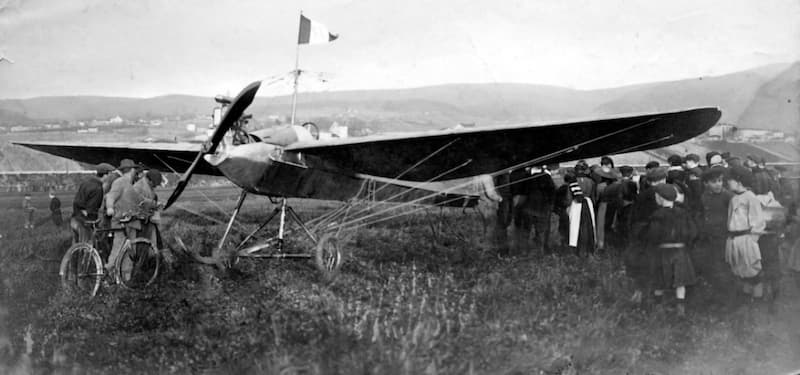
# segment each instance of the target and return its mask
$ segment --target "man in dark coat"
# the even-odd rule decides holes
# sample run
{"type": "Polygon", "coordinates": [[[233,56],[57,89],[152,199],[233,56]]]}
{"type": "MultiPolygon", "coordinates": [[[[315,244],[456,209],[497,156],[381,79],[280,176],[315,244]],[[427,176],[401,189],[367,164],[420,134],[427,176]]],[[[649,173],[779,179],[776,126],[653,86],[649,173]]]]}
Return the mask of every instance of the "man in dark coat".
{"type": "Polygon", "coordinates": [[[54,224],[57,228],[61,228],[63,222],[62,217],[61,207],[61,203],[58,197],[56,197],[55,193],[52,189],[49,191],[50,203],[49,207],[51,212],[51,218],[54,224]]]}
{"type": "Polygon", "coordinates": [[[698,224],[700,237],[693,253],[696,269],[699,275],[721,291],[728,289],[724,285],[735,281],[729,274],[728,267],[725,261],[725,245],[728,234],[727,224],[729,204],[734,194],[724,188],[723,183],[724,168],[711,168],[704,172],[701,178],[705,187],[701,197],[702,211],[698,224]]]}
{"type": "Polygon", "coordinates": [[[80,184],[73,200],[73,210],[70,222],[70,226],[73,232],[73,243],[90,241],[91,229],[86,227],[86,222],[97,220],[98,216],[98,211],[102,203],[103,197],[103,193],[101,177],[105,175],[106,171],[98,169],[96,175],[88,176],[82,180],[80,184]]]}
{"type": "Polygon", "coordinates": [[[613,221],[616,212],[614,204],[618,198],[620,193],[619,189],[612,189],[607,191],[613,184],[621,178],[620,174],[614,167],[613,160],[607,156],[602,157],[600,166],[592,167],[592,175],[597,185],[597,200],[596,204],[597,214],[597,249],[602,250],[607,247],[607,237],[611,236],[613,221]]]}
{"type": "Polygon", "coordinates": [[[541,248],[544,254],[549,254],[550,215],[553,210],[555,191],[555,185],[549,171],[543,166],[537,166],[530,169],[528,179],[520,186],[527,190],[519,192],[514,197],[514,217],[516,242],[518,251],[525,254],[529,251],[528,242],[532,228],[535,228],[535,238],[536,246],[541,248]]]}
{"type": "Polygon", "coordinates": [[[645,166],[645,171],[644,175],[639,180],[638,193],[640,194],[650,186],[646,176],[652,170],[660,167],[659,161],[649,161],[645,166]]]}

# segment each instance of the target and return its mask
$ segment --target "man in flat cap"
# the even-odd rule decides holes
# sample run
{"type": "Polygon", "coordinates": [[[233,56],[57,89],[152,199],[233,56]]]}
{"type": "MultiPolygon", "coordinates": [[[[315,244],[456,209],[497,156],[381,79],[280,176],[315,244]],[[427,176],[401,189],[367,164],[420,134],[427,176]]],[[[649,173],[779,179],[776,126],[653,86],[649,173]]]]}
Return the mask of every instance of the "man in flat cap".
{"type": "Polygon", "coordinates": [[[132,216],[132,222],[137,221],[136,225],[139,227],[138,237],[148,238],[155,247],[157,245],[156,226],[160,220],[159,210],[161,207],[158,202],[158,197],[154,189],[162,183],[163,178],[160,172],[156,170],[147,170],[139,180],[135,182],[132,191],[136,195],[131,198],[137,202],[137,210],[132,216]]]}
{"type": "Polygon", "coordinates": [[[87,227],[86,222],[98,220],[98,213],[103,200],[102,178],[114,168],[105,163],[96,166],[96,175],[89,176],[82,180],[79,186],[73,201],[73,210],[70,222],[70,227],[73,233],[73,243],[90,241],[91,229],[87,227]]]}
{"type": "Polygon", "coordinates": [[[119,253],[121,247],[127,237],[132,239],[136,237],[136,230],[142,228],[136,228],[136,223],[129,225],[126,224],[131,217],[131,213],[137,209],[138,202],[134,199],[133,190],[133,178],[136,172],[137,166],[133,160],[129,159],[123,159],[117,169],[123,174],[114,180],[105,198],[106,213],[111,219],[111,228],[124,228],[124,231],[115,231],[112,248],[106,267],[110,274],[111,269],[114,265],[119,253]],[[126,222],[125,226],[122,222],[126,222]]]}

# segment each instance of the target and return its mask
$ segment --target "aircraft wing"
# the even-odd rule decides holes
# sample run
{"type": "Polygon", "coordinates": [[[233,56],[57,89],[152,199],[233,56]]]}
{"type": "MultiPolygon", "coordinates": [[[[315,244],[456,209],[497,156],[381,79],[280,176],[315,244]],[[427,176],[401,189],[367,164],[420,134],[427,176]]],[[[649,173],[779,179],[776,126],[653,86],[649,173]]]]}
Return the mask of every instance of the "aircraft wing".
{"type": "Polygon", "coordinates": [[[617,117],[544,124],[528,124],[432,131],[300,142],[288,146],[285,150],[301,153],[311,167],[337,169],[370,175],[414,181],[453,179],[496,172],[502,169],[533,161],[537,164],[559,162],[663,147],[682,142],[705,132],[719,120],[722,112],[717,108],[697,108],[673,112],[641,114],[617,117]]]}
{"type": "MultiPolygon", "coordinates": [[[[104,162],[117,166],[122,159],[128,158],[152,168],[165,172],[177,171],[182,172],[188,168],[202,147],[201,143],[114,143],[110,142],[100,143],[34,142],[14,142],[14,144],[84,163],[97,164],[104,162]]],[[[206,162],[202,159],[195,173],[210,175],[222,175],[217,169],[206,162]]]]}

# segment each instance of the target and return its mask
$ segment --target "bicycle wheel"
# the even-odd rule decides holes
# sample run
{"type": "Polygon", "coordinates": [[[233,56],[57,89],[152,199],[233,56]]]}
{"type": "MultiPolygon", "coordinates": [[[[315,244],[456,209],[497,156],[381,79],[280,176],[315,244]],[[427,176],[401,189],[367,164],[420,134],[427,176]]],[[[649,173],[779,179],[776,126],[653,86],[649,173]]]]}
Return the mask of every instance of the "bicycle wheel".
{"type": "Polygon", "coordinates": [[[69,248],[62,259],[59,271],[62,285],[68,292],[73,293],[87,295],[90,297],[94,297],[99,289],[104,273],[104,268],[98,252],[89,243],[77,243],[69,248]]]}
{"type": "Polygon", "coordinates": [[[160,265],[160,256],[157,250],[149,240],[144,238],[137,238],[132,241],[126,241],[116,261],[117,279],[123,286],[132,289],[141,289],[151,284],[156,279],[160,265]]]}

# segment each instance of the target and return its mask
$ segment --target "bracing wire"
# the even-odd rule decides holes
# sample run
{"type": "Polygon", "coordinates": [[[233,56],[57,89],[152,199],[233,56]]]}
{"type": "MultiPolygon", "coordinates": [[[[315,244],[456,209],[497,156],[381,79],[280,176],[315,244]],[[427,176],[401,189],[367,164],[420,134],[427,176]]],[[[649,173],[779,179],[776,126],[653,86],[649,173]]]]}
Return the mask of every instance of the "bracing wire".
{"type": "MultiPolygon", "coordinates": [[[[626,131],[633,129],[658,120],[660,118],[653,118],[607,134],[585,141],[576,144],[540,157],[534,158],[529,160],[494,172],[488,175],[494,177],[518,169],[523,168],[546,161],[560,155],[575,151],[579,148],[626,131]]],[[[426,199],[429,199],[443,193],[459,189],[468,186],[474,182],[467,180],[466,182],[449,188],[442,192],[435,192],[398,205],[392,206],[382,211],[344,222],[338,225],[344,227],[354,224],[367,218],[376,216],[382,213],[416,204],[426,199]]],[[[641,144],[632,148],[642,147],[641,144]]],[[[523,179],[515,182],[516,183],[524,181],[523,179]]],[[[642,145],[649,144],[653,142],[647,142],[642,145]]]]}

